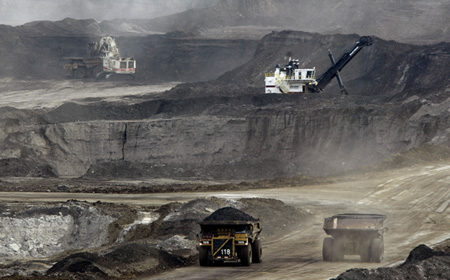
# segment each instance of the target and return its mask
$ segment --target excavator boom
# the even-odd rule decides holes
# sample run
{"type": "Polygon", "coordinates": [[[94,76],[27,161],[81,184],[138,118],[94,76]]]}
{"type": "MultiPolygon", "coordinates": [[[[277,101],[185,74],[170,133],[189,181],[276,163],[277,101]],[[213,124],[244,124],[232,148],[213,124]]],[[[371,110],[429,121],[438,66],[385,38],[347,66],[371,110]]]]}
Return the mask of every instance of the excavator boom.
{"type": "Polygon", "coordinates": [[[358,52],[362,50],[363,47],[372,45],[372,38],[368,36],[363,36],[355,45],[351,51],[344,53],[338,61],[316,80],[317,84],[310,87],[310,92],[319,92],[323,90],[331,81],[335,76],[342,81],[340,78],[339,72],[355,57],[358,52]]]}

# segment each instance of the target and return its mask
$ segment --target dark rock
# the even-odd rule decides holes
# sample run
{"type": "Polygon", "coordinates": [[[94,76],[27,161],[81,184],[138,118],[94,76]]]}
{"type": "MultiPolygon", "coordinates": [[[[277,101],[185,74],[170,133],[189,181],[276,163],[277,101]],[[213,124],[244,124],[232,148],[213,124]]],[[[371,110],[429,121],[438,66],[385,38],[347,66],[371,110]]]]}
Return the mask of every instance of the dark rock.
{"type": "Polygon", "coordinates": [[[435,256],[450,256],[450,253],[440,251],[436,251],[423,244],[422,244],[412,250],[406,260],[401,266],[405,266],[418,263],[418,262],[431,258],[435,256]]]}
{"type": "Polygon", "coordinates": [[[206,221],[258,221],[258,220],[242,211],[232,207],[225,207],[216,211],[212,214],[203,220],[206,221]]]}
{"type": "Polygon", "coordinates": [[[449,279],[450,271],[450,253],[433,250],[425,245],[420,245],[413,249],[407,259],[402,265],[395,267],[391,267],[372,269],[350,269],[343,273],[333,280],[357,280],[361,279],[372,280],[395,279],[400,280],[444,279],[449,279]]]}

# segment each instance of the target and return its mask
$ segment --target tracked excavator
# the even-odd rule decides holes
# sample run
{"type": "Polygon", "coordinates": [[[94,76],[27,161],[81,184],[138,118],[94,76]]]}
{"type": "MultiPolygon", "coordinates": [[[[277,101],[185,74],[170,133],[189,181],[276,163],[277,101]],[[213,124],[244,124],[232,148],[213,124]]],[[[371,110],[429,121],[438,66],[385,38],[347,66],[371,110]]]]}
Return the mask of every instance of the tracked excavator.
{"type": "Polygon", "coordinates": [[[64,66],[66,76],[77,79],[90,78],[108,78],[113,75],[127,75],[134,77],[136,66],[136,60],[130,57],[122,58],[114,38],[107,36],[100,38],[99,42],[95,42],[89,43],[89,57],[65,57],[64,59],[68,61],[64,66]]]}
{"type": "Polygon", "coordinates": [[[321,92],[335,77],[337,80],[342,94],[348,94],[341,77],[340,72],[364,47],[372,45],[373,42],[371,37],[367,36],[362,36],[356,43],[350,51],[343,54],[340,59],[336,62],[332,53],[331,50],[328,50],[332,66],[324,73],[320,77],[316,79],[315,68],[299,69],[299,59],[289,59],[289,63],[283,68],[278,65],[276,67],[275,72],[269,72],[265,74],[265,94],[287,94],[314,93],[321,92]]]}

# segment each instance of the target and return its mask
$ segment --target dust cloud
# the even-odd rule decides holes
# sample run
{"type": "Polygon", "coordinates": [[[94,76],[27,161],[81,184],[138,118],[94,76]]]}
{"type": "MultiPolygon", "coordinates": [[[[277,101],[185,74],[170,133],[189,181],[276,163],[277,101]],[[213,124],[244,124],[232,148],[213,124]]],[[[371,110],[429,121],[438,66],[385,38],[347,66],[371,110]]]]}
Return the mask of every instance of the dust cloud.
{"type": "Polygon", "coordinates": [[[52,0],[2,0],[0,3],[0,24],[15,25],[20,25],[31,21],[46,20],[57,21],[68,17],[79,19],[94,19],[98,21],[120,18],[127,19],[148,19],[172,14],[184,11],[189,9],[206,7],[214,5],[218,1],[204,0],[154,0],[150,1],[142,0],[60,0],[56,1],[52,0]]]}

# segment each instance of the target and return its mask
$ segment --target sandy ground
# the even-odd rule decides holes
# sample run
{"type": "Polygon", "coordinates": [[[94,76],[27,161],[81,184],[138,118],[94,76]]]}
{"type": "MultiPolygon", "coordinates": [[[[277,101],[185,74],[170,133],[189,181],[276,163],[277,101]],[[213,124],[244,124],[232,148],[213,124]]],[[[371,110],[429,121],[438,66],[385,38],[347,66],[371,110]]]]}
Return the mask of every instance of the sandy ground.
{"type": "Polygon", "coordinates": [[[232,266],[201,267],[197,266],[176,269],[147,279],[289,279],[301,277],[303,279],[327,279],[334,277],[348,269],[356,267],[363,268],[371,268],[394,265],[404,260],[415,246],[422,244],[432,245],[450,237],[450,162],[446,165],[433,165],[403,169],[381,173],[352,176],[346,181],[331,184],[297,187],[225,192],[148,194],[130,195],[125,194],[31,193],[0,193],[0,201],[62,201],[73,199],[131,204],[160,205],[173,201],[184,202],[195,198],[213,196],[227,198],[259,197],[280,199],[286,203],[311,211],[315,217],[311,223],[306,225],[299,225],[297,231],[278,241],[264,244],[263,264],[255,264],[250,267],[232,266]],[[385,224],[389,229],[385,236],[385,259],[381,264],[359,263],[359,256],[347,256],[343,262],[331,263],[323,262],[321,254],[322,240],[326,236],[322,229],[323,219],[328,216],[344,212],[380,213],[388,216],[385,224]]]}
{"type": "Polygon", "coordinates": [[[280,241],[264,245],[264,260],[262,264],[255,264],[250,267],[197,267],[181,268],[150,279],[291,279],[295,278],[308,279],[329,279],[348,269],[356,267],[369,268],[394,265],[404,260],[415,246],[424,243],[430,245],[449,238],[450,212],[450,165],[442,166],[427,166],[419,168],[404,169],[344,183],[296,188],[276,189],[237,193],[221,194],[213,194],[222,197],[235,197],[256,196],[277,198],[291,205],[307,208],[315,214],[315,219],[312,225],[299,226],[299,231],[280,241]],[[387,215],[386,225],[389,229],[385,236],[385,259],[382,264],[359,263],[359,256],[347,256],[345,261],[337,263],[323,262],[321,254],[322,239],[326,236],[322,229],[323,217],[342,212],[380,213],[387,215]]]}
{"type": "Polygon", "coordinates": [[[178,83],[150,84],[140,84],[131,80],[127,82],[121,81],[72,80],[59,81],[47,80],[16,80],[5,78],[0,80],[0,107],[7,106],[13,107],[19,109],[31,109],[52,108],[57,107],[67,102],[73,102],[81,104],[85,104],[91,102],[97,102],[101,100],[112,102],[116,101],[127,102],[126,96],[131,97],[138,97],[150,93],[159,93],[170,89],[178,83]]]}

